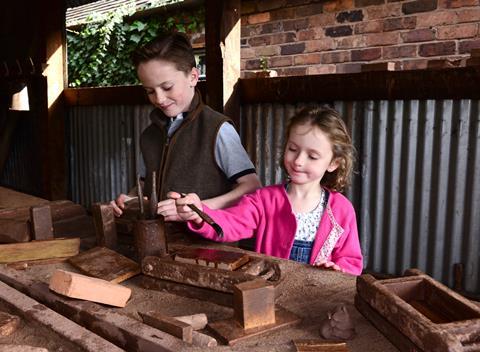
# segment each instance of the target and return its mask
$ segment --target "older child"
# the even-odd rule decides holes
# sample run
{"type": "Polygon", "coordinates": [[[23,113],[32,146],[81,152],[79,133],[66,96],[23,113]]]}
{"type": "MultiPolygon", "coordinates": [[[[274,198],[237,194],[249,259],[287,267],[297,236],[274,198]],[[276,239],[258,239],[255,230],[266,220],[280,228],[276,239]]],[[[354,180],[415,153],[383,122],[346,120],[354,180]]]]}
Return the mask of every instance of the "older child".
{"type": "MultiPolygon", "coordinates": [[[[152,190],[152,171],[156,171],[158,179],[156,193],[161,201],[158,203],[157,212],[165,217],[165,221],[178,220],[174,201],[166,198],[166,193],[171,190],[186,192],[197,190],[200,197],[209,207],[215,209],[233,204],[244,194],[253,191],[261,186],[253,165],[248,156],[230,119],[204,104],[199,93],[195,88],[199,78],[192,47],[187,37],[179,33],[175,33],[162,36],[134,52],[133,61],[137,69],[137,73],[150,101],[155,107],[150,116],[152,123],[145,129],[140,138],[141,149],[146,168],[145,190],[144,194],[148,197],[152,190]]],[[[116,215],[121,216],[125,201],[130,197],[122,193],[112,204],[116,215]]]]}
{"type": "Polygon", "coordinates": [[[291,119],[287,132],[283,163],[289,179],[286,183],[262,188],[251,194],[243,196],[237,205],[223,210],[213,210],[205,204],[201,202],[196,194],[189,194],[182,198],[178,192],[171,192],[168,196],[176,201],[178,215],[188,222],[189,228],[207,238],[219,241],[232,241],[256,236],[255,250],[262,253],[357,275],[361,274],[363,266],[354,208],[347,198],[340,193],[349,182],[353,166],[353,156],[354,150],[344,122],[335,110],[325,107],[304,109],[291,119]],[[224,230],[224,237],[219,239],[215,231],[186,205],[193,204],[207,213],[224,230]]]}

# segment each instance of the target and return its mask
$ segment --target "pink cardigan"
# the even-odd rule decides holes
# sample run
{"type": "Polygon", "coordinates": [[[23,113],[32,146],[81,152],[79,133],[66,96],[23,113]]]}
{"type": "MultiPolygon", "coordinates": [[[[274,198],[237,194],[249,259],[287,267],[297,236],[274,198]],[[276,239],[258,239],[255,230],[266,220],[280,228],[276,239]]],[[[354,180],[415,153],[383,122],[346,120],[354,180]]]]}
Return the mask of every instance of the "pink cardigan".
{"type": "MultiPolygon", "coordinates": [[[[282,258],[288,259],[292,248],[296,231],[296,220],[283,184],[279,184],[262,188],[251,194],[246,195],[241,198],[238,204],[222,210],[213,210],[203,205],[204,211],[211,216],[213,220],[221,226],[224,232],[223,239],[219,238],[211,226],[204,222],[199,226],[192,222],[188,223],[188,228],[204,237],[215,241],[232,242],[256,236],[255,250],[261,253],[282,258]]],[[[330,192],[326,209],[321,219],[313,245],[310,260],[310,264],[324,260],[332,261],[341,267],[344,271],[354,275],[360,275],[363,268],[363,260],[360,247],[354,208],[348,199],[339,192],[330,192]]]]}

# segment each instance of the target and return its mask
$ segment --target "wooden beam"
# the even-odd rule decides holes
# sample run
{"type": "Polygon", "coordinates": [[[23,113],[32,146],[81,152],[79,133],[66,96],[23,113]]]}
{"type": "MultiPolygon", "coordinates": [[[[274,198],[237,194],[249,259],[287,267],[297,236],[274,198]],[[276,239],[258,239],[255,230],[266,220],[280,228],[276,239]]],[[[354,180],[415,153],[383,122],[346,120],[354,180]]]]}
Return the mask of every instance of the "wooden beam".
{"type": "Polygon", "coordinates": [[[21,243],[5,244],[0,245],[0,263],[9,263],[21,261],[44,259],[66,257],[72,256],[78,254],[80,243],[80,238],[72,238],[70,239],[59,239],[39,241],[34,241],[21,243]]]}

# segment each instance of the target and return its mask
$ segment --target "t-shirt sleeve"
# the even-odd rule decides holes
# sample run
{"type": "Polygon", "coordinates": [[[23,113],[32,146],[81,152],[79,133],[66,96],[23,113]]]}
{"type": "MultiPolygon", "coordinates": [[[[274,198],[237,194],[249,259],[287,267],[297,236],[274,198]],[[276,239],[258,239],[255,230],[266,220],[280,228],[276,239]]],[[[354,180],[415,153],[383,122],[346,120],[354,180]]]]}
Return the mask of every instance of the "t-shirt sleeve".
{"type": "Polygon", "coordinates": [[[217,164],[231,182],[235,182],[239,177],[256,172],[254,166],[241,142],[239,135],[231,123],[225,122],[220,128],[217,137],[215,151],[215,157],[217,164]]]}

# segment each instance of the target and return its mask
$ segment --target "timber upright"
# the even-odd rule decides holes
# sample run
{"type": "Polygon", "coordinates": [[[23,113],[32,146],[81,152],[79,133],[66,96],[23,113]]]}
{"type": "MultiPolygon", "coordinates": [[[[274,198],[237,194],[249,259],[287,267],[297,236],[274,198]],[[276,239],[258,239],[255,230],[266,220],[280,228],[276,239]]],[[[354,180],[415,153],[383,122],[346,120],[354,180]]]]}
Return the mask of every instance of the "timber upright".
{"type": "Polygon", "coordinates": [[[146,256],[154,256],[163,257],[168,253],[164,222],[163,217],[159,217],[156,210],[158,201],[156,194],[156,172],[152,172],[152,190],[149,202],[149,208],[147,212],[147,219],[145,215],[143,203],[143,193],[140,182],[137,182],[140,208],[140,214],[138,219],[134,225],[134,232],[135,244],[137,251],[138,261],[140,264],[146,256]]]}

